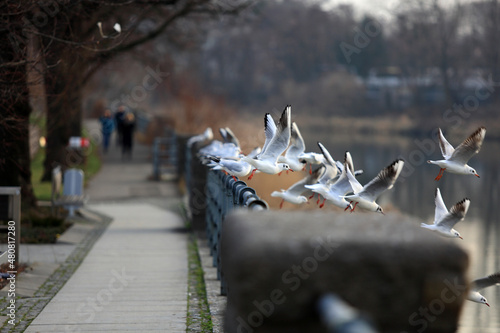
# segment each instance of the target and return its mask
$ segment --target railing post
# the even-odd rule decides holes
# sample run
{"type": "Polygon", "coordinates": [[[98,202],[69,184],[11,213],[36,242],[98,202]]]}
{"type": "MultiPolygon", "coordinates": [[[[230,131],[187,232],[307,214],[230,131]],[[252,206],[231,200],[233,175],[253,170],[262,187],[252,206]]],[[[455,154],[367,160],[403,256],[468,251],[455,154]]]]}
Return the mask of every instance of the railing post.
{"type": "Polygon", "coordinates": [[[159,156],[160,152],[159,151],[159,147],[160,139],[161,138],[157,137],[154,139],[153,148],[153,176],[154,180],[160,180],[160,175],[159,156]]]}

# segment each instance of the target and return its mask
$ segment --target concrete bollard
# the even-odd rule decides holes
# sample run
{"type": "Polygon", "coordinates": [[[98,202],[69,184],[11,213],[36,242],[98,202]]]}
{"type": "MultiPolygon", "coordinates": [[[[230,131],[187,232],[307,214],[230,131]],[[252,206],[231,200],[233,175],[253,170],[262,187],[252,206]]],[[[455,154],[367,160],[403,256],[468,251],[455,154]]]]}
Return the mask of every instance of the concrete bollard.
{"type": "Polygon", "coordinates": [[[466,270],[468,266],[468,256],[458,245],[457,240],[447,240],[419,227],[420,222],[398,215],[365,214],[361,213],[345,214],[304,211],[285,212],[281,211],[245,212],[239,211],[229,215],[224,222],[221,243],[221,262],[228,289],[227,307],[225,319],[225,333],[274,332],[327,332],[320,322],[316,309],[317,300],[327,293],[334,293],[369,317],[380,332],[456,332],[460,311],[467,292],[466,270]]]}

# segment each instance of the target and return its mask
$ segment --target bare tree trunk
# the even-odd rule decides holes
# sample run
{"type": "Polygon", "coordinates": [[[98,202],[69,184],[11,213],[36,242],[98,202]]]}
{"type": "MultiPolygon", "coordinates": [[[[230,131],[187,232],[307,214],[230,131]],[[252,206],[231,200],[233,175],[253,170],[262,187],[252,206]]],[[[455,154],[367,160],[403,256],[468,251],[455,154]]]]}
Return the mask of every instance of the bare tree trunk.
{"type": "Polygon", "coordinates": [[[42,177],[42,181],[50,181],[52,176],[52,169],[59,165],[64,169],[68,167],[73,167],[78,165],[83,161],[69,152],[68,147],[69,138],[72,136],[80,136],[82,129],[81,88],[81,77],[83,76],[85,68],[78,60],[74,59],[72,52],[68,50],[65,54],[61,55],[59,65],[51,71],[46,78],[47,100],[48,104],[47,117],[47,135],[46,154],[44,162],[44,171],[42,177]]]}
{"type": "MultiPolygon", "coordinates": [[[[18,90],[15,102],[6,107],[2,106],[0,112],[0,186],[21,186],[22,204],[32,207],[36,207],[36,202],[31,181],[31,163],[29,145],[29,118],[31,111],[27,89],[17,86],[18,90]]],[[[5,92],[11,96],[15,92],[11,90],[7,91],[2,91],[2,97],[5,97],[5,92]]]]}
{"type": "Polygon", "coordinates": [[[32,110],[30,105],[28,73],[34,61],[33,53],[27,52],[27,46],[29,42],[29,36],[23,33],[23,11],[16,12],[16,8],[12,7],[15,12],[6,19],[2,17],[4,27],[10,28],[10,34],[3,33],[0,37],[0,169],[0,186],[21,186],[21,198],[23,206],[36,207],[37,203],[31,180],[31,164],[29,140],[30,136],[30,115],[32,110]]]}

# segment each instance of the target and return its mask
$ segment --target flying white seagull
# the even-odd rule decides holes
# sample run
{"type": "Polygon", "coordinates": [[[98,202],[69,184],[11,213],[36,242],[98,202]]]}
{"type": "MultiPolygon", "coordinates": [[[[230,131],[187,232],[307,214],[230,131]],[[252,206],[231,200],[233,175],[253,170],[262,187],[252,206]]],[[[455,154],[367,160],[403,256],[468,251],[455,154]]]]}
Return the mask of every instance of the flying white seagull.
{"type": "Polygon", "coordinates": [[[436,204],[435,212],[434,223],[430,225],[422,222],[421,227],[434,231],[443,236],[451,238],[458,238],[463,239],[459,232],[452,228],[458,223],[463,220],[469,208],[470,201],[467,197],[457,203],[448,211],[442,198],[439,188],[437,188],[435,192],[435,206],[436,204]]]}
{"type": "Polygon", "coordinates": [[[430,160],[426,162],[437,165],[441,168],[439,173],[435,179],[437,181],[441,179],[445,171],[457,174],[474,175],[479,177],[475,169],[466,164],[469,159],[479,152],[485,137],[486,129],[485,127],[480,127],[466,139],[455,149],[453,147],[445,138],[440,128],[439,129],[439,143],[442,154],[445,159],[436,161],[430,160]]]}
{"type": "MultiPolygon", "coordinates": [[[[383,213],[383,209],[375,201],[381,194],[387,190],[392,188],[400,173],[403,167],[404,163],[403,159],[398,159],[382,170],[381,170],[377,176],[364,186],[359,183],[348,167],[347,170],[347,175],[353,190],[354,194],[343,197],[352,204],[354,201],[354,206],[352,207],[351,212],[359,205],[362,208],[370,211],[383,213]]],[[[346,211],[349,207],[348,205],[345,209],[346,211]]]]}
{"type": "Polygon", "coordinates": [[[255,168],[252,172],[248,179],[251,180],[257,169],[258,170],[268,174],[276,174],[284,170],[290,170],[289,164],[283,163],[278,163],[278,158],[288,147],[290,141],[291,131],[291,106],[287,106],[281,116],[277,125],[274,122],[269,113],[266,114],[264,119],[266,140],[261,152],[257,157],[253,158],[246,156],[241,159],[250,164],[255,168]]]}
{"type": "Polygon", "coordinates": [[[282,202],[280,204],[280,209],[282,208],[284,201],[289,202],[293,204],[299,204],[304,203],[308,201],[307,195],[309,195],[310,189],[308,189],[308,185],[317,183],[320,176],[323,171],[322,168],[318,168],[317,170],[310,175],[308,175],[302,179],[295,183],[286,190],[276,191],[272,192],[271,195],[273,197],[278,197],[282,198],[282,202]]]}
{"type": "Polygon", "coordinates": [[[304,153],[305,149],[305,144],[297,125],[294,121],[292,124],[291,131],[290,145],[287,150],[284,156],[283,155],[279,156],[278,162],[282,162],[288,164],[293,171],[301,171],[305,169],[306,162],[299,160],[298,156],[303,153],[304,153]]]}
{"type": "Polygon", "coordinates": [[[467,299],[475,302],[485,304],[489,307],[487,300],[484,296],[479,293],[479,291],[487,287],[500,284],[500,272],[497,272],[486,277],[477,279],[472,282],[470,288],[469,293],[467,299]]]}
{"type": "Polygon", "coordinates": [[[305,187],[312,190],[312,191],[320,194],[325,199],[320,206],[321,209],[324,206],[325,200],[331,201],[335,205],[342,208],[352,208],[350,203],[345,200],[344,196],[348,193],[353,191],[351,185],[347,176],[347,169],[352,173],[354,172],[354,168],[352,162],[352,158],[349,152],[346,150],[344,161],[344,165],[340,176],[334,183],[332,179],[325,183],[319,183],[311,185],[306,185],[305,187]]]}

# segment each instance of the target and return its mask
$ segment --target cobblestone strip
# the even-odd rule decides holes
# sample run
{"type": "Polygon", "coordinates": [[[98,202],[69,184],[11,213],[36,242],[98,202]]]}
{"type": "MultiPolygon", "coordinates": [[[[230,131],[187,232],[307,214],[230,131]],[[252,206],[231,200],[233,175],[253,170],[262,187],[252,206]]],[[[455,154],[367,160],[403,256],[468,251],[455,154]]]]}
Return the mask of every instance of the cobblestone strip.
{"type": "MultiPolygon", "coordinates": [[[[92,213],[99,216],[102,220],[95,222],[95,226],[77,246],[73,252],[68,257],[37,291],[33,297],[16,297],[16,314],[15,325],[11,325],[6,320],[0,331],[2,333],[23,332],[63,286],[76,270],[92,247],[106,229],[112,220],[111,218],[96,212],[92,210],[92,213]]],[[[6,309],[9,303],[9,299],[5,297],[0,298],[0,315],[6,313],[6,309]]]]}

